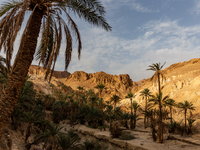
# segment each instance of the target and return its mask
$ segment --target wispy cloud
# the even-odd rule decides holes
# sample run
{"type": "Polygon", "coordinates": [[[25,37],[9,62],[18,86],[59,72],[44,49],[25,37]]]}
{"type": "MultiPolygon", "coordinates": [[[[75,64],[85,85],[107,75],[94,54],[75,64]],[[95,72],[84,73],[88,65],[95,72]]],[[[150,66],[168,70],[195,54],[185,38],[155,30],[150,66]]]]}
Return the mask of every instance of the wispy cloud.
{"type": "Polygon", "coordinates": [[[102,2],[106,8],[113,9],[111,10],[115,9],[119,9],[120,7],[127,6],[130,8],[135,10],[135,11],[147,13],[156,13],[160,11],[158,10],[148,9],[150,8],[143,6],[142,5],[142,4],[138,2],[135,1],[137,0],[122,0],[124,1],[120,0],[102,0],[102,2]]]}
{"type": "Polygon", "coordinates": [[[200,1],[198,0],[194,0],[194,6],[192,10],[190,11],[193,13],[200,14],[200,1]]]}
{"type": "Polygon", "coordinates": [[[177,21],[163,20],[153,21],[149,22],[140,29],[141,34],[138,38],[129,40],[117,37],[112,33],[106,33],[99,29],[94,28],[86,30],[82,33],[83,45],[83,49],[81,59],[82,60],[78,61],[76,52],[73,53],[72,63],[70,64],[69,71],[72,72],[79,70],[90,72],[104,71],[108,73],[115,74],[123,74],[128,73],[134,81],[135,81],[152,76],[152,72],[147,72],[146,70],[149,65],[156,62],[167,62],[166,67],[173,63],[179,62],[191,59],[200,56],[200,44],[199,40],[200,26],[192,26],[188,27],[180,26],[177,21]]]}
{"type": "Polygon", "coordinates": [[[157,13],[160,11],[158,10],[153,10],[143,6],[141,4],[133,2],[131,6],[133,9],[139,12],[150,13],[157,13]]]}

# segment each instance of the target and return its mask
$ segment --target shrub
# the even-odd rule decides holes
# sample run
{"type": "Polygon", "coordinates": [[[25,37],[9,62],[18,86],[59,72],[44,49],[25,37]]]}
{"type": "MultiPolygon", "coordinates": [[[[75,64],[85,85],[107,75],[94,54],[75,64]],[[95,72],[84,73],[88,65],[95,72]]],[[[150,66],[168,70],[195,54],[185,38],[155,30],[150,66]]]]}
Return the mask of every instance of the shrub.
{"type": "Polygon", "coordinates": [[[130,140],[135,139],[134,135],[133,135],[129,132],[123,132],[121,136],[118,138],[121,140],[130,140]]]}
{"type": "Polygon", "coordinates": [[[87,140],[84,142],[83,149],[86,150],[106,150],[108,148],[105,144],[101,144],[97,141],[91,141],[87,140]]]}
{"type": "Polygon", "coordinates": [[[118,137],[122,135],[122,129],[120,128],[121,124],[118,122],[116,121],[112,123],[110,129],[111,134],[113,138],[120,138],[118,137]]]}

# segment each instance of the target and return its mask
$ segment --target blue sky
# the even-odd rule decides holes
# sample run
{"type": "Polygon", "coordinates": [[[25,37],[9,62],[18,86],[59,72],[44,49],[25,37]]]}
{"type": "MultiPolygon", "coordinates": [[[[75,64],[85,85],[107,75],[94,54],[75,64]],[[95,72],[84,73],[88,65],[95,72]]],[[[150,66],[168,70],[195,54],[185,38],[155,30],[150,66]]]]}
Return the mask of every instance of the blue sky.
{"type": "MultiPolygon", "coordinates": [[[[100,28],[95,27],[74,16],[73,17],[79,28],[81,35],[83,46],[81,54],[81,60],[78,60],[77,53],[77,45],[74,45],[72,60],[68,69],[71,74],[75,71],[84,71],[90,73],[101,71],[111,74],[129,74],[132,80],[135,81],[152,76],[153,72],[147,71],[148,65],[159,62],[163,63],[166,62],[165,68],[172,64],[189,60],[191,59],[200,57],[200,0],[101,0],[106,10],[106,18],[108,22],[113,28],[113,32],[107,32],[100,28]]],[[[56,70],[64,70],[64,43],[63,43],[60,55],[56,65],[56,70]]],[[[16,48],[19,44],[19,37],[16,42],[16,48]]],[[[33,64],[37,64],[37,62],[33,60],[33,64]]]]}

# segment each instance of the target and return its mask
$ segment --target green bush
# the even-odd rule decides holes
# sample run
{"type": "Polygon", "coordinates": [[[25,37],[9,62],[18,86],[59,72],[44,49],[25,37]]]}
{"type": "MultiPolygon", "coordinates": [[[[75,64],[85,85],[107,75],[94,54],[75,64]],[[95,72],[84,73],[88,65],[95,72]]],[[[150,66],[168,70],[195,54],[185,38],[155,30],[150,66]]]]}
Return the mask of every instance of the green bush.
{"type": "Polygon", "coordinates": [[[121,124],[118,122],[116,121],[112,123],[110,129],[109,129],[113,138],[119,138],[122,134],[122,129],[120,128],[121,124]]]}
{"type": "Polygon", "coordinates": [[[87,140],[84,142],[83,149],[86,150],[106,150],[108,148],[105,144],[101,144],[97,141],[91,141],[87,140]]]}
{"type": "Polygon", "coordinates": [[[123,132],[121,136],[118,138],[121,140],[130,140],[135,139],[134,135],[133,135],[129,132],[123,132]]]}

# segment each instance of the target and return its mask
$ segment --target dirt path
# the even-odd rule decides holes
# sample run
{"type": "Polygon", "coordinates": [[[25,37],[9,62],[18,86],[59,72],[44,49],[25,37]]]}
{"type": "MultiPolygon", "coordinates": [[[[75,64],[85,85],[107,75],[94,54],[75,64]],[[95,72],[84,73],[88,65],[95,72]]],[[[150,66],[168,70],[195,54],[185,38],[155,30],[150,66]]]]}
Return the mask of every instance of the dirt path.
{"type": "Polygon", "coordinates": [[[78,125],[71,127],[64,122],[63,122],[62,126],[63,126],[67,129],[68,127],[68,129],[72,128],[79,132],[83,134],[81,137],[84,142],[85,139],[89,139],[89,140],[93,139],[97,139],[101,141],[103,140],[108,142],[105,143],[112,143],[108,150],[114,150],[112,145],[117,145],[113,147],[117,150],[120,149],[124,149],[124,148],[127,142],[127,145],[133,149],[138,149],[157,150],[199,150],[200,148],[200,146],[188,143],[183,142],[176,140],[167,140],[168,135],[166,133],[164,136],[164,143],[161,143],[163,144],[153,142],[151,135],[151,133],[149,132],[132,131],[128,130],[128,131],[132,133],[136,138],[132,140],[126,140],[112,139],[110,136],[110,132],[108,131],[101,131],[98,129],[92,129],[82,125],[78,125]]]}

